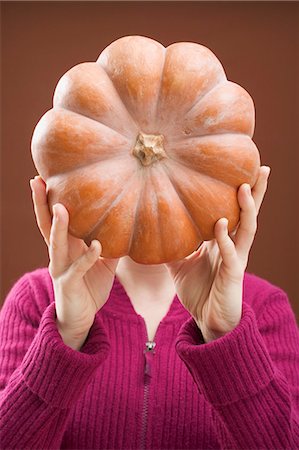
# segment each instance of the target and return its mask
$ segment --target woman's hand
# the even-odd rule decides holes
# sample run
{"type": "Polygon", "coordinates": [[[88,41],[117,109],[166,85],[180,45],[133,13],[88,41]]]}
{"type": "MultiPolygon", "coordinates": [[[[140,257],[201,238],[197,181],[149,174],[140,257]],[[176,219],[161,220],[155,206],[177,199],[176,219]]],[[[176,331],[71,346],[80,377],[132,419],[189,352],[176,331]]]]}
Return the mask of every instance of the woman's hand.
{"type": "Polygon", "coordinates": [[[238,191],[238,199],[241,210],[238,228],[232,236],[228,234],[226,217],[219,219],[215,225],[215,240],[203,242],[197,251],[180,261],[165,264],[173,278],[179,299],[195,320],[201,331],[206,343],[222,336],[236,327],[240,321],[242,312],[242,301],[243,279],[248,260],[249,252],[253,242],[257,226],[257,215],[266,191],[270,168],[263,166],[260,170],[258,180],[251,190],[249,185],[245,184],[241,185],[238,191]]]}
{"type": "Polygon", "coordinates": [[[34,207],[37,223],[41,233],[48,247],[50,261],[49,266],[49,272],[53,281],[58,329],[65,343],[74,349],[80,349],[84,342],[93,323],[96,313],[105,303],[108,298],[113,282],[118,259],[107,259],[100,257],[101,249],[101,244],[95,239],[88,248],[83,240],[71,236],[68,232],[69,215],[67,210],[62,204],[58,203],[53,207],[54,217],[52,222],[47,202],[46,186],[42,178],[38,176],[30,181],[34,207]]]}

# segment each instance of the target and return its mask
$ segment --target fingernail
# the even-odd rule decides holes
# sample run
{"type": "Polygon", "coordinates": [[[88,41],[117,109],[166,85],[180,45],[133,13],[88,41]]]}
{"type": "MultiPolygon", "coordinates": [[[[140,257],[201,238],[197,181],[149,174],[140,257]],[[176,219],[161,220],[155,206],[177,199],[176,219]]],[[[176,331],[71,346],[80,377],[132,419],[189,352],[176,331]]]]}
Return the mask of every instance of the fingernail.
{"type": "Polygon", "coordinates": [[[269,177],[271,170],[272,169],[268,166],[266,166],[268,171],[267,173],[267,177],[269,177]]]}
{"type": "Polygon", "coordinates": [[[33,195],[34,193],[33,183],[34,179],[30,179],[29,182],[32,193],[33,195]]]}
{"type": "Polygon", "coordinates": [[[226,228],[228,227],[228,219],[223,217],[221,220],[222,221],[222,225],[226,228]]]}
{"type": "Polygon", "coordinates": [[[225,222],[223,223],[225,223],[225,227],[228,228],[228,226],[229,222],[227,218],[225,218],[225,222]]]}
{"type": "Polygon", "coordinates": [[[32,190],[32,182],[36,179],[40,177],[41,176],[38,175],[34,176],[34,178],[31,178],[29,181],[29,183],[32,190]]]}
{"type": "Polygon", "coordinates": [[[91,244],[90,245],[91,250],[94,251],[98,248],[98,244],[97,242],[99,241],[95,240],[92,240],[91,244]]]}
{"type": "Polygon", "coordinates": [[[58,219],[57,210],[57,205],[56,204],[52,206],[54,207],[52,208],[53,212],[54,219],[58,220],[56,219],[58,219]]]}
{"type": "Polygon", "coordinates": [[[245,191],[247,194],[251,193],[251,188],[249,184],[245,184],[245,191]]]}

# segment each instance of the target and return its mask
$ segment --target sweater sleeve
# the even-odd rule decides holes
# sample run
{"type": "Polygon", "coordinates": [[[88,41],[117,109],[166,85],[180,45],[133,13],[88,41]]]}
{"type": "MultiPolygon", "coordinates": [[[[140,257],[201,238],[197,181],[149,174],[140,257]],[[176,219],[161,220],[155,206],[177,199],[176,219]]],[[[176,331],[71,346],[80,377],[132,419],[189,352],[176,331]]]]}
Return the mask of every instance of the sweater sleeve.
{"type": "Polygon", "coordinates": [[[59,449],[66,427],[71,408],[76,402],[97,368],[107,356],[110,348],[109,341],[100,319],[97,315],[87,338],[79,353],[64,344],[55,324],[56,315],[55,302],[51,303],[39,314],[38,304],[29,282],[26,274],[13,287],[7,297],[0,316],[0,449],[59,449]]]}
{"type": "Polygon", "coordinates": [[[177,337],[176,348],[179,357],[184,361],[200,391],[215,410],[220,423],[226,431],[220,437],[222,448],[246,449],[299,449],[299,338],[295,318],[286,295],[280,290],[265,299],[257,315],[249,304],[243,302],[242,317],[238,327],[217,340],[205,343],[198,327],[192,317],[183,324],[177,337]]]}

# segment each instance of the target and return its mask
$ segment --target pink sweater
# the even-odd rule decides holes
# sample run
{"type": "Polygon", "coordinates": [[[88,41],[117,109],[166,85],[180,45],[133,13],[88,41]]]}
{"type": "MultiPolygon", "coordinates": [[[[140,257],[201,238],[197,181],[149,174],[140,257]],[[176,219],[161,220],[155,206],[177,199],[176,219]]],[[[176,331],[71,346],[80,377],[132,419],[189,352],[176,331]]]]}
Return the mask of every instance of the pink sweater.
{"type": "Polygon", "coordinates": [[[176,296],[158,329],[153,344],[146,345],[147,337],[144,319],[136,313],[121,284],[116,278],[108,302],[97,314],[87,339],[80,352],[72,350],[63,343],[55,325],[55,306],[52,285],[48,270],[44,268],[24,275],[12,288],[6,300],[0,316],[0,355],[1,419],[1,449],[139,449],[299,449],[299,338],[294,316],[286,295],[282,290],[255,276],[246,274],[244,281],[244,298],[241,322],[233,331],[213,342],[204,344],[201,333],[193,319],[176,296]]]}

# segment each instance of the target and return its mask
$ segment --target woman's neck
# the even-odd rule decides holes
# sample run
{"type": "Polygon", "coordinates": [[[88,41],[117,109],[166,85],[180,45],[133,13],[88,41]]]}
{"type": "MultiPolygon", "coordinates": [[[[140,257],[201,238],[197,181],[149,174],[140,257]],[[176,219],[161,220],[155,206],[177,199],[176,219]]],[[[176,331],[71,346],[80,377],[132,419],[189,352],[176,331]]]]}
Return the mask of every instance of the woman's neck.
{"type": "Polygon", "coordinates": [[[116,271],[116,276],[124,287],[133,302],[137,298],[139,302],[146,303],[150,302],[153,303],[160,302],[165,299],[163,302],[170,303],[175,295],[175,290],[173,281],[165,265],[145,265],[134,262],[130,257],[128,256],[120,258],[116,271]]]}

